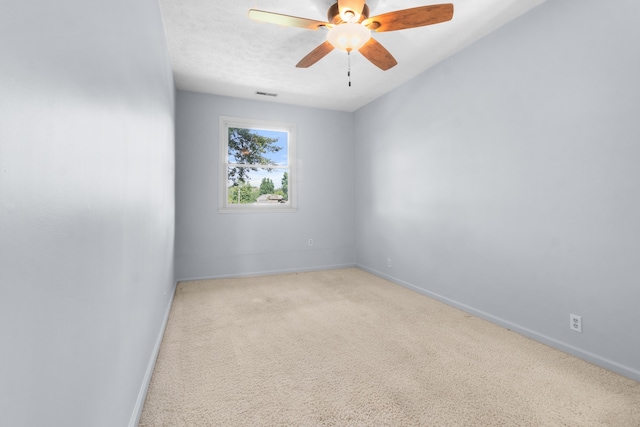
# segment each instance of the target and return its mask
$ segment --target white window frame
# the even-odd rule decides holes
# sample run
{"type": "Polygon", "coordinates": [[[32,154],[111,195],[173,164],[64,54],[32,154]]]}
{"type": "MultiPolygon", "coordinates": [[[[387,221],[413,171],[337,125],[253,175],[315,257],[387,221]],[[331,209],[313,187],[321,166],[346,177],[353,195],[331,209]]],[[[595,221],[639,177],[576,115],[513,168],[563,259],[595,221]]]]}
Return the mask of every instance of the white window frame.
{"type": "Polygon", "coordinates": [[[297,147],[297,126],[293,123],[224,116],[219,116],[219,150],[220,164],[219,207],[219,213],[277,212],[297,212],[297,175],[296,171],[297,147]],[[228,168],[230,164],[228,160],[228,128],[240,128],[288,132],[287,148],[288,156],[288,202],[273,204],[228,204],[228,168]]]}

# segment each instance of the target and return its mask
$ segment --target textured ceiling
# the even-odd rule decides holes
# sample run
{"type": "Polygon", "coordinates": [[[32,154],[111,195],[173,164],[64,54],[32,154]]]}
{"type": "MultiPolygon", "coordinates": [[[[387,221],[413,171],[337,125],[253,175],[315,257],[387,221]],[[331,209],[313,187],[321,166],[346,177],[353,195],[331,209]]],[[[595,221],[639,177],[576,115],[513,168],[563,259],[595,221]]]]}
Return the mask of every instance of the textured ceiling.
{"type": "MultiPolygon", "coordinates": [[[[253,21],[248,18],[248,10],[252,8],[324,21],[332,0],[160,0],[172,64],[177,87],[183,90],[346,111],[354,111],[417,75],[509,21],[543,2],[545,0],[452,0],[455,15],[451,21],[430,26],[383,33],[373,33],[373,37],[391,52],[399,64],[387,71],[381,71],[357,52],[351,54],[351,73],[352,87],[348,87],[348,58],[345,52],[335,50],[308,69],[295,68],[295,64],[326,39],[326,31],[285,27],[253,21]],[[278,97],[265,97],[255,92],[276,93],[278,97]]],[[[367,0],[372,16],[391,11],[447,1],[401,0],[367,0]]]]}

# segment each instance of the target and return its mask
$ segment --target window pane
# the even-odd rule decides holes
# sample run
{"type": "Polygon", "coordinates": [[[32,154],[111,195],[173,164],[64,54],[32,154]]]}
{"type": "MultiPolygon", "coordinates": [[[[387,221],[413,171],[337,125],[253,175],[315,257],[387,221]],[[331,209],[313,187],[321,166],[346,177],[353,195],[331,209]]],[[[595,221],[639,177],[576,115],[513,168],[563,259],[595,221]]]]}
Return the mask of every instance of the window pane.
{"type": "Polygon", "coordinates": [[[230,127],[228,130],[228,163],[245,164],[288,166],[288,133],[283,131],[277,131],[257,129],[241,128],[234,128],[230,127]]]}
{"type": "Polygon", "coordinates": [[[233,167],[229,166],[228,169],[229,180],[227,182],[227,202],[230,204],[280,204],[288,202],[288,169],[247,168],[233,167]],[[236,179],[235,182],[230,177],[243,175],[243,180],[236,179]]]}
{"type": "Polygon", "coordinates": [[[296,139],[297,129],[294,123],[247,119],[235,117],[219,116],[220,133],[220,157],[221,163],[220,174],[219,213],[258,212],[296,212],[297,205],[296,188],[296,139]]]}

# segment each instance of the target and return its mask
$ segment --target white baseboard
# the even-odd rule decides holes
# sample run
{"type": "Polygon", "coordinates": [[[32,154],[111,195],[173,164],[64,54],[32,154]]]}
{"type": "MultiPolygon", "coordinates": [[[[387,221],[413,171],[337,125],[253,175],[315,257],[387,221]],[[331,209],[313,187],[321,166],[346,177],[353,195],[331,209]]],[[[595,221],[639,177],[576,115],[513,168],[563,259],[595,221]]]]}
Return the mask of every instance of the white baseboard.
{"type": "Polygon", "coordinates": [[[166,309],[163,321],[152,353],[141,386],[129,423],[129,427],[137,427],[139,422],[152,376],[161,345],[164,334],[167,324],[175,293],[177,282],[175,282],[166,309]]]}
{"type": "Polygon", "coordinates": [[[513,331],[539,342],[588,362],[626,377],[640,382],[640,372],[627,366],[622,365],[616,362],[557,340],[529,329],[482,311],[418,287],[414,285],[357,263],[356,267],[382,278],[459,309],[463,311],[513,331]]]}
{"type": "Polygon", "coordinates": [[[283,269],[264,271],[248,272],[244,272],[236,274],[219,275],[215,276],[182,278],[177,280],[179,282],[184,281],[203,280],[222,279],[226,278],[247,277],[264,276],[282,274],[297,273],[314,271],[318,271],[338,269],[356,267],[358,266],[354,263],[349,263],[347,264],[338,264],[319,266],[315,266],[290,269],[283,269]]]}

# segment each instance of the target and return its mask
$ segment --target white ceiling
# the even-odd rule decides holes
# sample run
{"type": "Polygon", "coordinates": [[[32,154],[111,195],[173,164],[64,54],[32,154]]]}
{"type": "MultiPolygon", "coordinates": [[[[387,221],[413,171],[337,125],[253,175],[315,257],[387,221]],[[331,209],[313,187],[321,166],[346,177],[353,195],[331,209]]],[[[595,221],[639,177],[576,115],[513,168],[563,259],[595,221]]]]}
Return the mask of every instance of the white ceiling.
{"type": "MultiPolygon", "coordinates": [[[[373,33],[374,38],[390,51],[399,64],[387,71],[382,71],[357,52],[351,54],[351,73],[352,87],[348,87],[348,58],[345,52],[335,50],[308,69],[295,68],[296,63],[326,39],[326,31],[286,27],[253,21],[248,18],[248,10],[252,8],[318,20],[326,21],[327,10],[335,0],[160,0],[173,70],[178,89],[205,93],[346,111],[354,111],[405,82],[511,20],[546,0],[450,0],[454,5],[454,15],[451,21],[430,26],[383,33],[373,33]],[[276,98],[257,95],[258,91],[278,94],[276,98]]],[[[391,11],[448,1],[410,0],[367,0],[372,16],[391,11]]]]}

